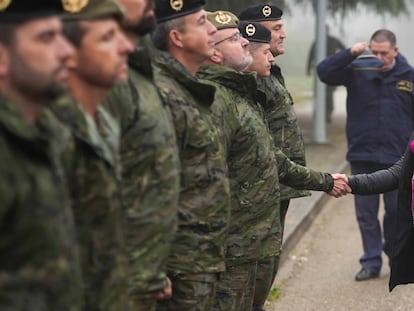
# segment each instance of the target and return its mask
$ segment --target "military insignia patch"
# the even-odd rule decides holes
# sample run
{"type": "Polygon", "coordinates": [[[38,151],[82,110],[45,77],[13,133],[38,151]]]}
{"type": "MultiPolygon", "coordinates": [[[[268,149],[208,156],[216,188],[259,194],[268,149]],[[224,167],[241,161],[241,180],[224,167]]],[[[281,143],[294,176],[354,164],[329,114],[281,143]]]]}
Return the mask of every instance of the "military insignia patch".
{"type": "Polygon", "coordinates": [[[270,6],[267,5],[263,7],[262,12],[264,16],[264,17],[268,17],[272,14],[272,10],[270,6]]]}
{"type": "Polygon", "coordinates": [[[405,80],[401,80],[396,83],[396,88],[399,90],[410,92],[413,92],[413,83],[410,81],[405,80]]]}
{"type": "Polygon", "coordinates": [[[249,24],[245,27],[246,33],[247,35],[251,37],[252,36],[255,34],[256,30],[255,26],[251,24],[249,24]]]}
{"type": "Polygon", "coordinates": [[[11,3],[11,0],[0,0],[0,11],[4,11],[11,3]]]}
{"type": "Polygon", "coordinates": [[[170,0],[170,5],[172,9],[176,11],[180,11],[183,8],[184,4],[183,0],[170,0]]]}
{"type": "Polygon", "coordinates": [[[72,13],[77,13],[81,11],[89,2],[89,0],[62,0],[63,7],[65,11],[72,13]]]}
{"type": "Polygon", "coordinates": [[[232,19],[230,15],[226,14],[225,12],[219,11],[215,19],[217,22],[218,23],[223,25],[228,24],[230,23],[232,19]]]}

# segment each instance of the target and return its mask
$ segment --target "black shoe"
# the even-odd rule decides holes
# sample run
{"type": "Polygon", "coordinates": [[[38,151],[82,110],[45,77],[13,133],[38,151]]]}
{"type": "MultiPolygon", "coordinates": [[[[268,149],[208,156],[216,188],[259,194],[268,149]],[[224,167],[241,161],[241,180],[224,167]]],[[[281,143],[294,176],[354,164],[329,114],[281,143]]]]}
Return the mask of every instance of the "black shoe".
{"type": "Polygon", "coordinates": [[[371,270],[364,268],[363,268],[356,274],[355,279],[355,281],[363,281],[371,279],[378,278],[379,276],[379,272],[375,272],[371,270]]]}

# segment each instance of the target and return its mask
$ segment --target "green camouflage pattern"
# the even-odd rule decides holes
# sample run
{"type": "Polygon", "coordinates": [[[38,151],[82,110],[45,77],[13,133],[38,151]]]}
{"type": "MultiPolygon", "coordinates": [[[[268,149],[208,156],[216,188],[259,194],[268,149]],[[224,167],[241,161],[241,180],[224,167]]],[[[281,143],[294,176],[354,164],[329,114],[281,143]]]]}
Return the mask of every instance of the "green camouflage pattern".
{"type": "Polygon", "coordinates": [[[255,283],[253,307],[252,311],[265,311],[264,306],[269,294],[273,284],[274,278],[274,273],[275,267],[277,267],[279,263],[279,257],[273,256],[275,257],[268,257],[257,262],[256,281],[255,283]]]}
{"type": "Polygon", "coordinates": [[[82,287],[80,265],[77,249],[76,236],[73,217],[63,171],[59,158],[70,138],[69,132],[59,123],[49,111],[45,110],[37,121],[33,125],[27,122],[14,103],[0,95],[0,172],[3,177],[0,181],[0,194],[1,198],[0,209],[0,247],[2,255],[0,261],[0,310],[12,310],[73,311],[82,310],[82,287]]]}
{"type": "Polygon", "coordinates": [[[251,311],[253,303],[253,295],[255,288],[255,281],[257,261],[251,261],[247,263],[233,264],[227,265],[226,271],[220,276],[215,299],[212,311],[251,311]]]}
{"type": "Polygon", "coordinates": [[[61,122],[69,128],[74,137],[74,143],[66,150],[64,160],[74,215],[78,233],[78,237],[84,281],[85,297],[85,310],[126,310],[126,290],[125,283],[127,264],[124,251],[122,211],[119,191],[117,185],[119,181],[120,169],[117,154],[119,138],[119,129],[114,121],[103,108],[99,107],[94,119],[83,111],[82,107],[69,99],[60,101],[51,107],[53,112],[61,122]]]}
{"type": "Polygon", "coordinates": [[[273,220],[279,212],[279,192],[278,169],[274,149],[274,144],[268,128],[263,118],[263,112],[257,101],[256,93],[257,85],[255,75],[250,73],[241,73],[225,67],[216,65],[208,65],[202,67],[198,75],[206,81],[210,81],[217,86],[217,94],[213,109],[215,117],[219,120],[222,133],[225,143],[226,159],[228,164],[229,176],[231,187],[231,217],[227,242],[226,258],[227,262],[232,260],[248,262],[259,258],[260,243],[268,233],[271,227],[273,220]]]}
{"type": "Polygon", "coordinates": [[[172,287],[173,295],[171,299],[158,302],[156,311],[204,311],[211,310],[214,301],[216,290],[218,275],[215,273],[209,273],[207,274],[200,273],[196,274],[180,274],[172,278],[172,287]]]}
{"type": "MultiPolygon", "coordinates": [[[[293,98],[287,89],[280,68],[274,64],[271,70],[271,76],[267,78],[261,79],[258,83],[258,88],[266,95],[266,100],[261,103],[276,147],[280,148],[285,155],[291,160],[299,165],[306,166],[305,155],[305,148],[304,141],[301,130],[299,126],[294,106],[293,98]]],[[[297,190],[287,186],[283,182],[280,186],[280,200],[285,200],[293,198],[301,197],[310,195],[309,191],[297,190]]]]}
{"type": "MultiPolygon", "coordinates": [[[[295,188],[296,189],[302,189],[329,192],[333,189],[333,177],[328,173],[318,172],[303,166],[297,164],[289,159],[280,149],[276,149],[276,157],[278,164],[279,180],[285,184],[295,188]]],[[[282,242],[282,236],[280,220],[280,210],[279,213],[274,219],[269,232],[266,237],[262,242],[260,254],[260,259],[272,256],[279,256],[281,252],[282,242]]]]}
{"type": "Polygon", "coordinates": [[[264,240],[265,253],[268,254],[268,248],[271,247],[270,255],[279,252],[281,235],[279,201],[279,181],[298,189],[329,191],[333,188],[333,181],[330,174],[317,172],[295,163],[288,158],[280,149],[275,147],[260,104],[266,98],[262,92],[255,93],[256,87],[255,75],[247,73],[240,73],[224,67],[215,65],[207,65],[200,69],[198,76],[206,82],[215,83],[217,90],[216,100],[212,108],[222,134],[225,145],[226,158],[228,165],[232,199],[230,224],[226,255],[227,260],[234,260],[238,261],[258,259],[262,254],[262,244],[264,240]],[[276,234],[275,246],[269,246],[269,236],[274,238],[276,234]]]}
{"type": "Polygon", "coordinates": [[[178,228],[168,262],[168,269],[170,274],[175,275],[181,273],[213,273],[225,271],[225,242],[227,234],[230,211],[230,192],[226,166],[223,156],[223,152],[217,127],[212,118],[211,107],[214,99],[215,89],[211,86],[200,82],[188,73],[184,67],[167,53],[158,51],[155,60],[155,80],[164,100],[169,106],[173,115],[181,162],[181,188],[178,209],[178,228]]]}
{"type": "Polygon", "coordinates": [[[122,192],[126,218],[127,240],[129,261],[132,265],[129,282],[129,291],[136,303],[140,305],[145,302],[147,304],[152,300],[145,296],[150,292],[162,290],[166,285],[167,260],[176,229],[177,223],[177,208],[179,189],[179,159],[175,131],[170,110],[163,102],[154,84],[151,65],[146,46],[138,46],[133,53],[129,55],[129,63],[130,67],[128,83],[115,88],[107,98],[105,104],[121,123],[122,192]]]}

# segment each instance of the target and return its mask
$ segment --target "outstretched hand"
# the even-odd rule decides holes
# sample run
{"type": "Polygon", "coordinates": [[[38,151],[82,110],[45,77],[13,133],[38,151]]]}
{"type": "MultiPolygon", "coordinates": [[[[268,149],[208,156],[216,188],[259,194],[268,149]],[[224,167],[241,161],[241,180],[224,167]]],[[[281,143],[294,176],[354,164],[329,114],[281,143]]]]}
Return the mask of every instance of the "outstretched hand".
{"type": "Polygon", "coordinates": [[[334,185],[333,189],[329,192],[330,195],[336,198],[338,198],[352,192],[352,190],[349,186],[348,183],[348,179],[347,175],[343,174],[337,174],[332,174],[333,182],[334,180],[334,185]]]}

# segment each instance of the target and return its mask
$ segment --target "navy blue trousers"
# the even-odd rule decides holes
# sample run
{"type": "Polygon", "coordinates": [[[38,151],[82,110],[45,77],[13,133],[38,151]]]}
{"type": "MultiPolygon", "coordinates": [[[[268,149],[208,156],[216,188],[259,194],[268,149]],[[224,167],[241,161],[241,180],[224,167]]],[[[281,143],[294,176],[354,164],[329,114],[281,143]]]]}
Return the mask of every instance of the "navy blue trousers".
{"type": "MultiPolygon", "coordinates": [[[[381,225],[378,216],[380,201],[380,195],[355,195],[354,198],[356,215],[361,235],[364,253],[360,259],[360,263],[362,267],[373,271],[379,272],[382,265],[382,257],[381,259],[382,249],[390,258],[392,248],[395,244],[396,230],[396,223],[397,201],[398,197],[397,190],[383,194],[384,205],[385,211],[383,221],[383,235],[381,229],[381,225]]],[[[378,170],[385,169],[390,166],[371,162],[351,162],[351,170],[352,174],[372,173],[378,170]]]]}

